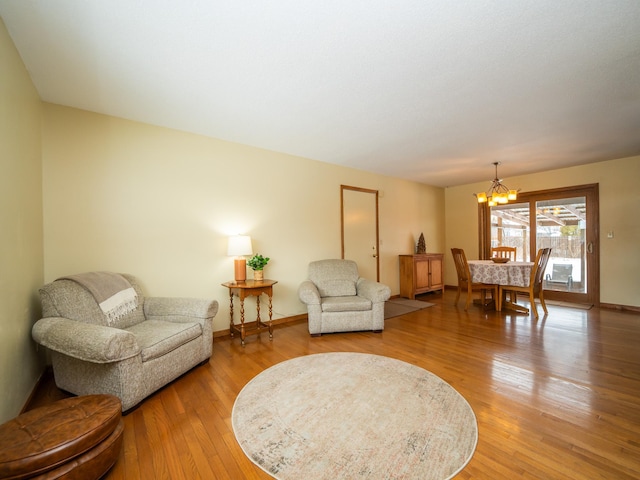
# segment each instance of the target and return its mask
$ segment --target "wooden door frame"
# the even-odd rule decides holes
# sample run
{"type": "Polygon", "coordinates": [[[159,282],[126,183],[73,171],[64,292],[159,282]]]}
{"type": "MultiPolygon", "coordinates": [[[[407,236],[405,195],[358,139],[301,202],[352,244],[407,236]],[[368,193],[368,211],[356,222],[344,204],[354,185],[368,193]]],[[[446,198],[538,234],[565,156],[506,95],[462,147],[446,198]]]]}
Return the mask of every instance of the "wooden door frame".
{"type": "Polygon", "coordinates": [[[380,264],[379,241],[379,191],[375,190],[352,186],[344,185],[340,185],[340,205],[341,215],[340,219],[341,229],[341,258],[344,259],[345,252],[344,225],[344,191],[347,190],[364,193],[374,194],[375,198],[375,237],[376,259],[376,269],[377,281],[380,282],[380,264]]]}

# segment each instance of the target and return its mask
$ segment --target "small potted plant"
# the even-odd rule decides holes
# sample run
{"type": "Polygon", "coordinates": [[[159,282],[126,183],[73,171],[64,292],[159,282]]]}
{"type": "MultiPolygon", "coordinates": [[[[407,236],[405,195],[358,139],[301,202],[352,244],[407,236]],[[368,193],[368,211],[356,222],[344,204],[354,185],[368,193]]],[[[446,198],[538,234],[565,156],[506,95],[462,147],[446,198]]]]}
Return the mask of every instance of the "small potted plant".
{"type": "Polygon", "coordinates": [[[260,254],[256,254],[247,261],[247,265],[254,271],[254,280],[260,281],[263,280],[263,270],[266,265],[270,259],[269,257],[265,257],[260,254]]]}

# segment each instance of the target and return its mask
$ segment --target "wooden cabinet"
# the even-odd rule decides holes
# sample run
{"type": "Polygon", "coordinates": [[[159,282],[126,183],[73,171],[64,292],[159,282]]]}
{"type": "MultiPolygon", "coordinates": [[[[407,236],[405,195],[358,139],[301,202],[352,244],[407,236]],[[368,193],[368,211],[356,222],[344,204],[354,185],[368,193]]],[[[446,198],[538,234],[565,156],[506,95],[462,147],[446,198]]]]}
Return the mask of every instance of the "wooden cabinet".
{"type": "Polygon", "coordinates": [[[415,295],[432,291],[443,290],[443,259],[444,255],[440,253],[425,253],[427,254],[399,255],[400,281],[400,296],[411,299],[415,299],[415,295]]]}

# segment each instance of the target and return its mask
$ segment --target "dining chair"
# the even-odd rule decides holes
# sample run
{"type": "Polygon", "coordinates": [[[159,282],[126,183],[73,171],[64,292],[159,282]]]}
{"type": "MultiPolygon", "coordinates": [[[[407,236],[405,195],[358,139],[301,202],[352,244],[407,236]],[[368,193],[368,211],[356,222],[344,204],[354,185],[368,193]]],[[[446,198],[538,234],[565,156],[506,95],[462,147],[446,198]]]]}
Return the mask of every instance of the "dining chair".
{"type": "Polygon", "coordinates": [[[498,303],[500,302],[499,310],[501,307],[502,300],[505,292],[513,292],[514,295],[519,292],[528,294],[532,310],[536,319],[538,319],[537,307],[535,301],[535,297],[539,298],[541,304],[546,316],[548,312],[544,299],[543,286],[544,273],[551,253],[551,247],[538,250],[534,264],[530,274],[529,286],[525,287],[508,285],[499,285],[498,303]]]}
{"type": "Polygon", "coordinates": [[[516,261],[517,247],[499,246],[497,247],[491,247],[491,257],[495,257],[508,258],[512,261],[516,261]]]}
{"type": "Polygon", "coordinates": [[[452,248],[451,250],[456,268],[458,279],[458,284],[457,293],[454,305],[457,305],[461,292],[464,288],[467,292],[467,297],[464,310],[467,311],[469,305],[472,299],[473,292],[477,291],[481,292],[481,297],[484,301],[486,297],[486,292],[491,291],[493,301],[496,302],[496,306],[498,306],[498,285],[487,284],[476,282],[472,282],[470,269],[463,249],[457,248],[452,248]]]}

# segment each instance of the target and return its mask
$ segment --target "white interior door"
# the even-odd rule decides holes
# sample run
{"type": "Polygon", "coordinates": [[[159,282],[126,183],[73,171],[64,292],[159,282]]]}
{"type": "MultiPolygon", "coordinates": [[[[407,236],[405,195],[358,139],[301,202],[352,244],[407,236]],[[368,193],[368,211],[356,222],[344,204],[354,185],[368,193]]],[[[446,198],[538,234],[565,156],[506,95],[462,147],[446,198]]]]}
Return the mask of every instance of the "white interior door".
{"type": "Polygon", "coordinates": [[[378,234],[378,191],[352,187],[342,186],[341,190],[342,204],[342,237],[343,251],[342,258],[352,260],[357,263],[359,271],[361,277],[379,281],[378,234]]]}

